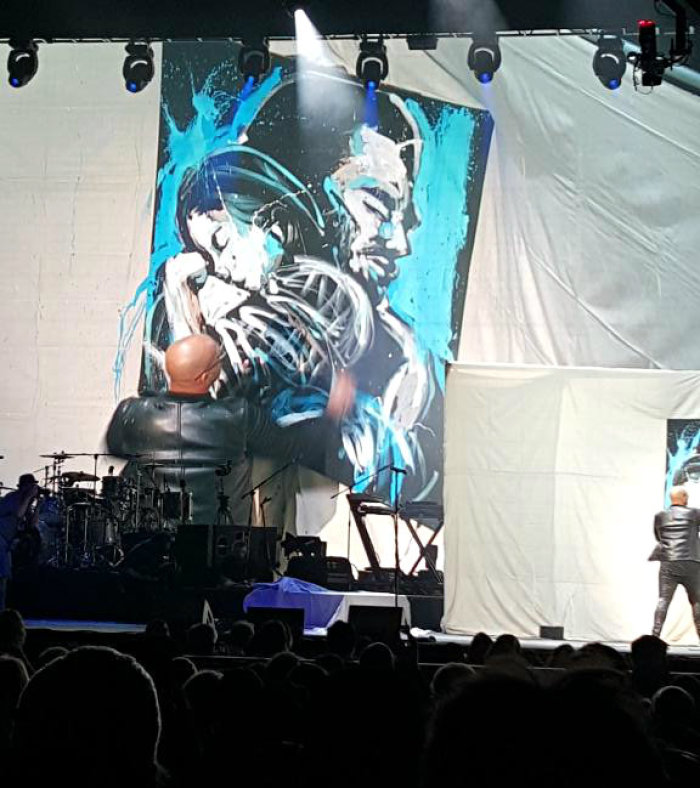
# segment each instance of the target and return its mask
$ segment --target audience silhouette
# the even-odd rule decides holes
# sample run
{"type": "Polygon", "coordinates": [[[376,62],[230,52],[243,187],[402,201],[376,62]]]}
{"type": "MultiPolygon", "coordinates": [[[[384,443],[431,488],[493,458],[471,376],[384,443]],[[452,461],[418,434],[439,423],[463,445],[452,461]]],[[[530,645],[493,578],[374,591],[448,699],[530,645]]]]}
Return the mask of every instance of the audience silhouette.
{"type": "Polygon", "coordinates": [[[5,610],[0,619],[0,754],[10,788],[27,788],[54,783],[80,787],[141,788],[253,785],[257,788],[275,788],[281,781],[295,788],[371,788],[396,784],[406,788],[438,788],[485,783],[527,786],[686,786],[700,780],[700,682],[693,674],[670,675],[665,642],[647,635],[634,642],[630,661],[606,644],[591,643],[577,649],[568,643],[534,665],[513,635],[476,635],[468,649],[443,649],[452,660],[439,666],[419,663],[416,643],[409,639],[391,646],[379,641],[360,646],[353,628],[341,621],[331,626],[325,648],[295,653],[289,628],[280,621],[267,621],[257,628],[240,621],[218,638],[213,624],[191,626],[179,643],[163,620],[150,623],[145,634],[127,645],[139,658],[100,646],[29,648],[38,669],[33,675],[25,653],[26,633],[20,614],[5,610]]]}

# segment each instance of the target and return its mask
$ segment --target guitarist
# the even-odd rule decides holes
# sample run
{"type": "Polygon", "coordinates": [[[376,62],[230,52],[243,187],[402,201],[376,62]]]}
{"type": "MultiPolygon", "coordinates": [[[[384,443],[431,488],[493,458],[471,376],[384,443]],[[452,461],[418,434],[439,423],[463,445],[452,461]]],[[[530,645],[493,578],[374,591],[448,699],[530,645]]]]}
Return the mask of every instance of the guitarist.
{"type": "Polygon", "coordinates": [[[38,498],[39,488],[36,478],[31,474],[23,474],[19,479],[17,489],[9,493],[0,500],[0,611],[5,608],[7,584],[12,574],[12,553],[13,543],[21,530],[27,528],[26,521],[28,511],[32,502],[38,498]]]}

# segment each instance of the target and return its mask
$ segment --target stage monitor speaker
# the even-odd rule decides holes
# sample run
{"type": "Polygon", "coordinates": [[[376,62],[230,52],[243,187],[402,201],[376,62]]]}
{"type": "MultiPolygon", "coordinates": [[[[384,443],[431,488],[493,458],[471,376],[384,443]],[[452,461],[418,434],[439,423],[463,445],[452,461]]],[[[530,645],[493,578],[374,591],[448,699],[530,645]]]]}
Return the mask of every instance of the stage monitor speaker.
{"type": "Polygon", "coordinates": [[[294,642],[298,643],[304,635],[305,610],[302,608],[278,607],[249,607],[246,613],[246,618],[257,627],[261,626],[264,622],[274,620],[282,621],[289,627],[294,642]]]}
{"type": "Polygon", "coordinates": [[[352,591],[354,584],[354,579],[350,562],[347,558],[343,557],[327,556],[326,560],[327,582],[326,587],[331,590],[348,591],[352,591]]]}
{"type": "Polygon", "coordinates": [[[248,526],[230,525],[193,524],[178,527],[173,554],[177,563],[184,575],[194,577],[205,575],[212,570],[219,572],[234,580],[254,579],[261,580],[271,580],[275,563],[277,530],[273,527],[253,527],[250,531],[250,557],[247,556],[246,543],[248,532],[248,526]]]}
{"type": "Polygon", "coordinates": [[[185,579],[192,582],[204,582],[211,567],[211,545],[212,533],[211,526],[203,524],[178,525],[173,550],[173,555],[180,571],[185,579]]]}
{"type": "Polygon", "coordinates": [[[367,637],[374,641],[379,641],[391,646],[395,644],[400,638],[400,628],[402,620],[403,609],[399,607],[360,605],[349,605],[348,621],[354,628],[358,638],[367,637]]]}
{"type": "Polygon", "coordinates": [[[540,638],[554,640],[564,640],[564,626],[553,626],[541,625],[539,632],[540,638]]]}
{"type": "Polygon", "coordinates": [[[320,586],[327,587],[328,576],[325,558],[321,556],[292,556],[289,560],[285,576],[294,578],[320,586]]]}

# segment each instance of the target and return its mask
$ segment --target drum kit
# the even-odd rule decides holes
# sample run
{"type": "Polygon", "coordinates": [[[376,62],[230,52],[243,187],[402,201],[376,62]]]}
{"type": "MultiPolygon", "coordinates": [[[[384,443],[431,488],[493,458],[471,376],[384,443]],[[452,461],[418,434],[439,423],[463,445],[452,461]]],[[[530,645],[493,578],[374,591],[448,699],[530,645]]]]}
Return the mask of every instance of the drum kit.
{"type": "Polygon", "coordinates": [[[189,521],[191,510],[191,495],[183,490],[172,491],[155,479],[153,471],[160,464],[139,456],[132,477],[115,476],[111,466],[107,476],[97,476],[97,459],[108,455],[100,454],[68,453],[61,451],[40,456],[52,462],[42,468],[45,477],[38,502],[37,528],[41,537],[40,563],[48,566],[77,568],[114,567],[123,559],[122,538],[127,534],[164,531],[173,533],[177,526],[189,521]],[[66,461],[80,457],[91,457],[94,462],[93,472],[64,470],[66,461]]]}

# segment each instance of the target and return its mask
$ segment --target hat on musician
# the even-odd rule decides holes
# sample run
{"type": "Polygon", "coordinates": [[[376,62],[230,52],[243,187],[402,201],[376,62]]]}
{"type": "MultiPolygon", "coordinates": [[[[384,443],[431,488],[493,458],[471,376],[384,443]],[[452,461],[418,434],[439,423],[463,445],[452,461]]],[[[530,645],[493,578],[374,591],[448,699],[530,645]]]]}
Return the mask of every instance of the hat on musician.
{"type": "Polygon", "coordinates": [[[38,482],[34,475],[30,473],[20,475],[18,482],[18,488],[25,488],[34,485],[38,484],[38,482]]]}

